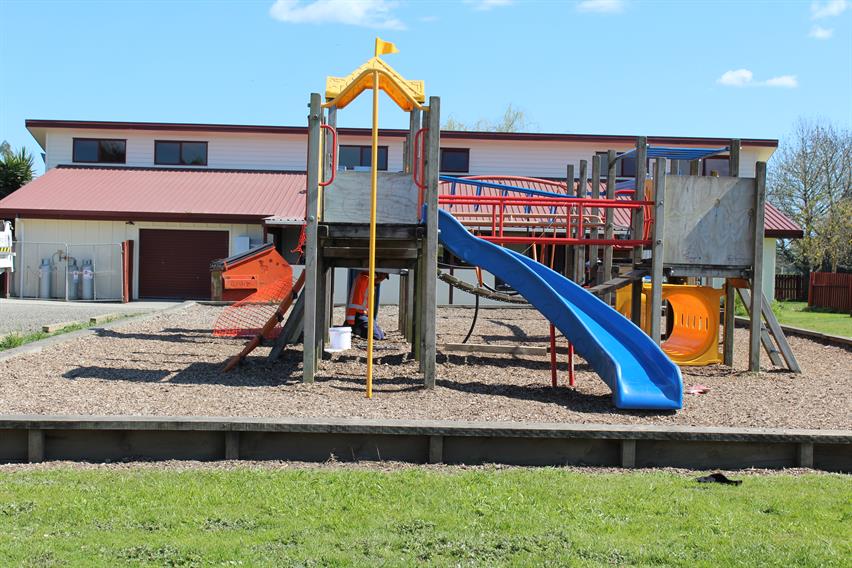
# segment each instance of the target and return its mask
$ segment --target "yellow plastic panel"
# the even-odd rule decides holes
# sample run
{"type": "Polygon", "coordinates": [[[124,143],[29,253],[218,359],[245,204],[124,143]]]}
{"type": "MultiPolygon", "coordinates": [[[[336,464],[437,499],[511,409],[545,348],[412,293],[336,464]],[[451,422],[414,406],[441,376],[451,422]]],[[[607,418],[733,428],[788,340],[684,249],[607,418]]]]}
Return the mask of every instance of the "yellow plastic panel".
{"type": "Polygon", "coordinates": [[[327,106],[333,105],[341,110],[356,98],[365,90],[373,88],[373,72],[379,72],[379,88],[385,92],[403,111],[410,111],[420,107],[425,101],[425,85],[423,81],[417,80],[406,80],[390,66],[378,57],[373,57],[346,77],[327,77],[326,88],[326,94],[327,106]]]}

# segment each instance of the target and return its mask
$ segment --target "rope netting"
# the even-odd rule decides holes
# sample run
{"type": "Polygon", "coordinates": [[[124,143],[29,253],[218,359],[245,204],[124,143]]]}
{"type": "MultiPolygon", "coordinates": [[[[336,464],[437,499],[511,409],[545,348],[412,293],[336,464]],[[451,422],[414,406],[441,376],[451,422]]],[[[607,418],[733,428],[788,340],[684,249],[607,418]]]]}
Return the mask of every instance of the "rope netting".
{"type": "MultiPolygon", "coordinates": [[[[292,293],[293,283],[288,279],[277,281],[259,289],[244,299],[229,306],[221,313],[214,324],[213,333],[214,337],[252,337],[261,332],[264,326],[276,312],[282,301],[292,293]]],[[[280,334],[282,322],[279,322],[263,336],[267,339],[273,339],[280,334]]]]}

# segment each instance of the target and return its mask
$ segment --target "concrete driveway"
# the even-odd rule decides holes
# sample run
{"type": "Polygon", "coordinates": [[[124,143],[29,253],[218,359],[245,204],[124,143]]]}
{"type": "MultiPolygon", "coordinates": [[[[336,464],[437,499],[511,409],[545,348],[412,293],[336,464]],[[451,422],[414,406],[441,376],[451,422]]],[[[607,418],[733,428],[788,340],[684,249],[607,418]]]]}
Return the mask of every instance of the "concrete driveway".
{"type": "Polygon", "coordinates": [[[43,325],[68,322],[88,322],[89,318],[107,314],[138,314],[161,310],[180,304],[180,301],[143,301],[127,303],[104,303],[6,299],[0,299],[0,336],[13,332],[28,333],[40,330],[43,325]]]}

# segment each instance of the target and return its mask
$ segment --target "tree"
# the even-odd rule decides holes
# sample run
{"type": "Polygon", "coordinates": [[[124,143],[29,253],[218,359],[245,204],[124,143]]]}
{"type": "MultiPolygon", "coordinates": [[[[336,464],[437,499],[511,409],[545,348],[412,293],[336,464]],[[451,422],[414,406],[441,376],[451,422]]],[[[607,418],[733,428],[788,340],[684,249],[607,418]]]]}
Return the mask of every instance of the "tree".
{"type": "Polygon", "coordinates": [[[4,141],[0,146],[0,198],[6,197],[33,179],[34,171],[33,165],[34,161],[32,155],[27,152],[26,148],[22,147],[17,153],[13,151],[8,142],[4,141]]]}
{"type": "Polygon", "coordinates": [[[518,109],[509,104],[504,112],[503,117],[494,123],[486,119],[480,119],[472,125],[469,125],[457,120],[451,116],[447,119],[443,127],[444,130],[467,131],[510,132],[520,132],[530,130],[530,125],[526,118],[524,111],[518,109]]]}
{"type": "Polygon", "coordinates": [[[771,201],[803,228],[805,238],[781,242],[780,252],[801,271],[828,270],[835,271],[844,266],[852,266],[852,132],[824,122],[800,119],[789,139],[784,141],[770,163],[768,179],[769,196],[771,201]]]}

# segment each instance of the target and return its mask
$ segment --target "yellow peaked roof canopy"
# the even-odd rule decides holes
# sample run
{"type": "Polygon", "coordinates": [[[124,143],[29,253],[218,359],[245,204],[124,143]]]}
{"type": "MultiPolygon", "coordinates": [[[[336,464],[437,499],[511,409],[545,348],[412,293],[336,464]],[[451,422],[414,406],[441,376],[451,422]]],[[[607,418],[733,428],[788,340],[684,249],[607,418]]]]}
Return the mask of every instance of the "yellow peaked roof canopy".
{"type": "Polygon", "coordinates": [[[379,88],[385,92],[397,105],[405,111],[410,111],[420,107],[425,101],[425,86],[423,81],[417,80],[407,80],[376,55],[346,77],[327,77],[326,88],[326,106],[334,106],[341,109],[348,105],[365,90],[373,88],[373,72],[379,72],[379,88]]]}

